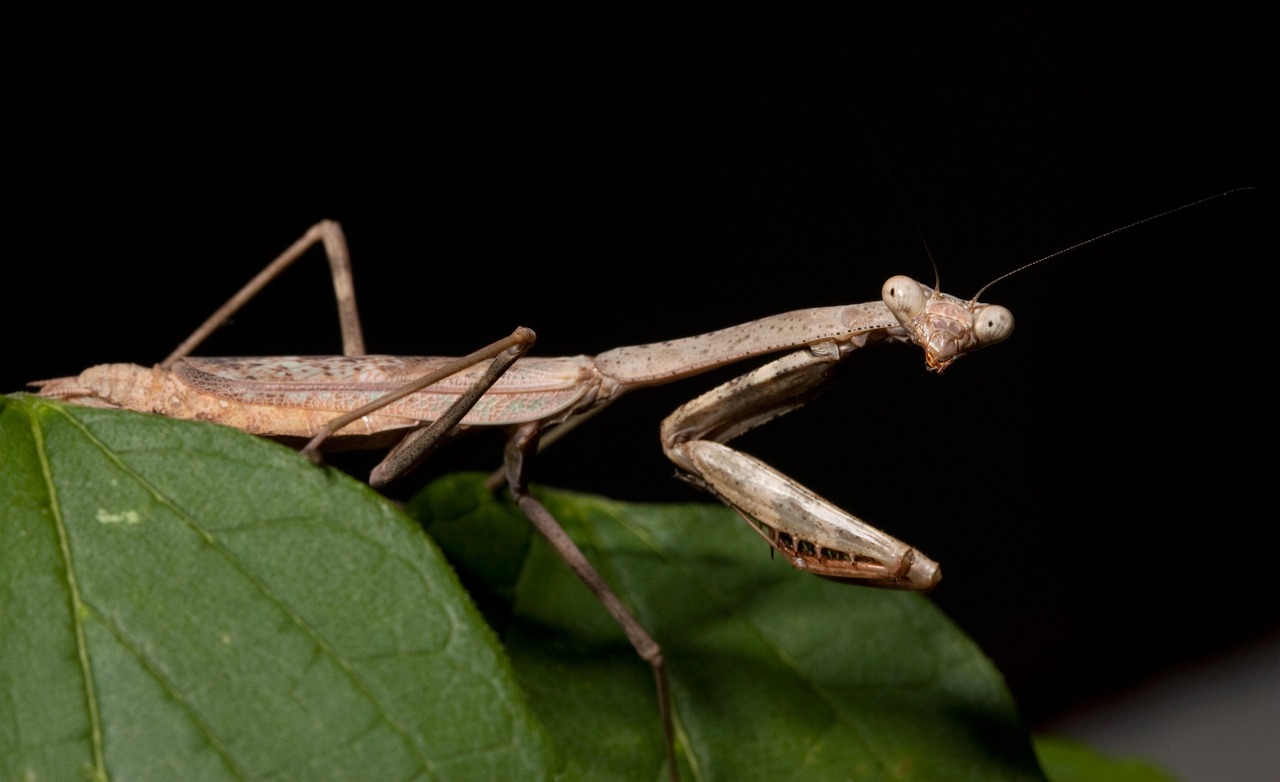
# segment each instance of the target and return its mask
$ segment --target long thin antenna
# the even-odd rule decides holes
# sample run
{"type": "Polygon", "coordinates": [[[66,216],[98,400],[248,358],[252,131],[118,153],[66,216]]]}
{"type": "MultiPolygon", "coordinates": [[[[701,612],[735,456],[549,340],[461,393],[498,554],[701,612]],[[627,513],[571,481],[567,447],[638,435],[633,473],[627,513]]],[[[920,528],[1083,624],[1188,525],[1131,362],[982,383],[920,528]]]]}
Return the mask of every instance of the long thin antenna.
{"type": "Polygon", "coordinates": [[[940,271],[933,254],[924,234],[896,180],[891,175],[889,179],[906,215],[911,223],[935,273],[934,291],[935,295],[941,290],[940,277],[940,271]]]}
{"type": "Polygon", "coordinates": [[[1215,194],[1183,205],[1136,221],[1108,231],[1055,252],[1039,259],[1016,268],[996,278],[982,287],[969,302],[970,306],[974,305],[983,292],[995,284],[1017,273],[1048,260],[1119,233],[1173,214],[1237,192],[1256,189],[1250,185],[1215,194]]]}

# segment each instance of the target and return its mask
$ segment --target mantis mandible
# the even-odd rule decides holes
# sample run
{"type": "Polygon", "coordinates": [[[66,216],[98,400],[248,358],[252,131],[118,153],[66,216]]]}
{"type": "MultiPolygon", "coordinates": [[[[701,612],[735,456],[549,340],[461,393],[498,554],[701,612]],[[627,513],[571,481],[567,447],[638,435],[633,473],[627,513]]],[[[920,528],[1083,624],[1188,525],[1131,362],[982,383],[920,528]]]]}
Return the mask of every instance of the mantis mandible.
{"type": "MultiPolygon", "coordinates": [[[[939,565],[919,551],[828,502],[765,463],[725,445],[744,432],[799,407],[829,379],[835,366],[861,347],[882,343],[913,343],[924,350],[926,368],[939,374],[962,356],[1005,339],[1012,333],[1013,315],[1002,306],[961,299],[901,275],[885,281],[880,301],[787,312],[693,337],[613,349],[596,355],[553,358],[528,356],[535,334],[524,327],[462,359],[365,355],[345,239],[338,223],[322,220],[239,291],[158,366],[110,364],[91,367],[78,376],[35,382],[39,395],[91,406],[118,408],[229,425],[257,435],[307,442],[302,451],[315,461],[325,440],[345,441],[346,447],[392,448],[369,477],[377,488],[405,474],[441,443],[472,427],[497,427],[507,434],[502,476],[520,510],[603,604],[654,673],[670,778],[677,779],[672,707],[662,649],[528,488],[529,466],[537,450],[631,390],[672,382],[736,362],[775,353],[784,354],[693,399],[667,417],[661,427],[662,447],[684,478],[732,507],[791,566],[829,579],[886,588],[924,591],[935,587],[941,576],[939,565]],[[196,358],[189,353],[270,281],[317,243],[323,244],[330,263],[340,315],[345,355],[320,357],[196,358]]],[[[1189,204],[1100,235],[1089,242],[1195,204],[1189,204]]]]}

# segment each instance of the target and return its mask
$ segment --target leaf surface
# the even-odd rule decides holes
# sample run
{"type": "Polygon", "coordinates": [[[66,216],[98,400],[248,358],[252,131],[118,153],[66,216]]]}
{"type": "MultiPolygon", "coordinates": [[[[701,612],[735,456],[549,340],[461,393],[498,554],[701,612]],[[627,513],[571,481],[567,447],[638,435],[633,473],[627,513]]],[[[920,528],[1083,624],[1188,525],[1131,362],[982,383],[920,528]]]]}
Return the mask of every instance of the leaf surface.
{"type": "Polygon", "coordinates": [[[366,487],[336,472],[316,469],[288,450],[225,428],[16,397],[0,400],[0,510],[2,514],[0,646],[0,776],[6,779],[474,779],[547,777],[559,762],[552,743],[526,705],[501,649],[439,553],[415,525],[366,487]]]}
{"type": "Polygon", "coordinates": [[[1037,736],[1034,743],[1037,755],[1051,782],[1177,782],[1175,777],[1148,760],[1136,758],[1115,758],[1101,755],[1089,748],[1076,742],[1052,736],[1037,736]]]}

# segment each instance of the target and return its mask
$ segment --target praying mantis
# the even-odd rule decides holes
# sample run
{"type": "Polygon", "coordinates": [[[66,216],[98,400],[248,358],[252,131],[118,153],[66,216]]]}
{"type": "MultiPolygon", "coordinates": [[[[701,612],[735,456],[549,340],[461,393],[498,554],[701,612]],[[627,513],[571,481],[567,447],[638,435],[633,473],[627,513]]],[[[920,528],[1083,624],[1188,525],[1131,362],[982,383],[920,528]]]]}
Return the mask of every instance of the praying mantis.
{"type": "Polygon", "coordinates": [[[116,364],[94,367],[75,377],[40,382],[39,395],[95,406],[116,407],[227,424],[255,434],[308,441],[303,452],[314,458],[327,440],[376,449],[399,440],[369,479],[377,487],[400,477],[436,447],[470,428],[501,427],[508,434],[503,477],[521,511],[605,606],[654,673],[671,777],[676,776],[671,702],[662,649],[528,489],[529,466],[538,449],[631,390],[678,380],[735,362],[779,352],[785,355],[700,395],[671,414],[661,426],[662,447],[688,480],[724,501],[793,566],[830,579],[896,589],[927,590],[939,583],[940,567],[921,552],[832,505],[773,468],[725,444],[741,434],[800,406],[827,381],[834,366],[859,348],[878,343],[915,343],[925,351],[926,368],[940,373],[961,356],[1009,337],[1014,322],[1006,308],[953,297],[904,276],[891,277],[884,285],[882,301],[790,312],[694,337],[615,349],[591,357],[543,358],[528,355],[536,336],[524,328],[459,360],[365,355],[351,280],[349,255],[338,223],[318,223],[205,322],[197,331],[157,367],[116,364]],[[202,340],[272,279],[317,243],[324,245],[331,265],[343,329],[344,356],[200,359],[189,356],[202,340]]]}

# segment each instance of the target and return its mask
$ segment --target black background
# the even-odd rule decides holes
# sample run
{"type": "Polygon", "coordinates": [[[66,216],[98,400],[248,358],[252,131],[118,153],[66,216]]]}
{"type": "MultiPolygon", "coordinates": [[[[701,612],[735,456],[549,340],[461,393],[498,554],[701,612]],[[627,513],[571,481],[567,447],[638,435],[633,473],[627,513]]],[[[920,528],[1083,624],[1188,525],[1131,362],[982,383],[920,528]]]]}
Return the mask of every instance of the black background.
{"type": "MultiPolygon", "coordinates": [[[[741,439],[741,446],[942,562],[945,576],[933,599],[992,656],[1032,725],[1177,664],[1204,658],[1280,627],[1272,561],[1276,553],[1274,327],[1269,321],[1276,291],[1276,20],[1217,5],[1194,16],[1157,3],[1057,9],[851,11],[823,17],[755,8],[729,14],[573,11],[462,16],[426,11],[147,11],[114,5],[107,11],[1,13],[0,178],[4,194],[0,326],[0,390],[109,361],[157,362],[241,283],[319,218],[340,219],[348,234],[371,352],[464,353],[523,324],[537,330],[541,355],[574,354],[692,334],[790,309],[872,300],[893,273],[932,281],[927,242],[947,291],[963,297],[1010,269],[1119,226],[1234,187],[1256,187],[1125,232],[999,283],[982,298],[1011,307],[1019,325],[1010,341],[933,376],[911,348],[878,349],[852,359],[841,384],[807,407],[741,439]]],[[[709,384],[698,379],[630,396],[543,456],[536,481],[633,500],[705,500],[671,475],[655,434],[664,414],[709,384]]],[[[339,352],[328,277],[318,257],[290,274],[199,352],[215,355],[339,352]]],[[[441,455],[436,468],[495,466],[498,449],[441,455]]]]}

